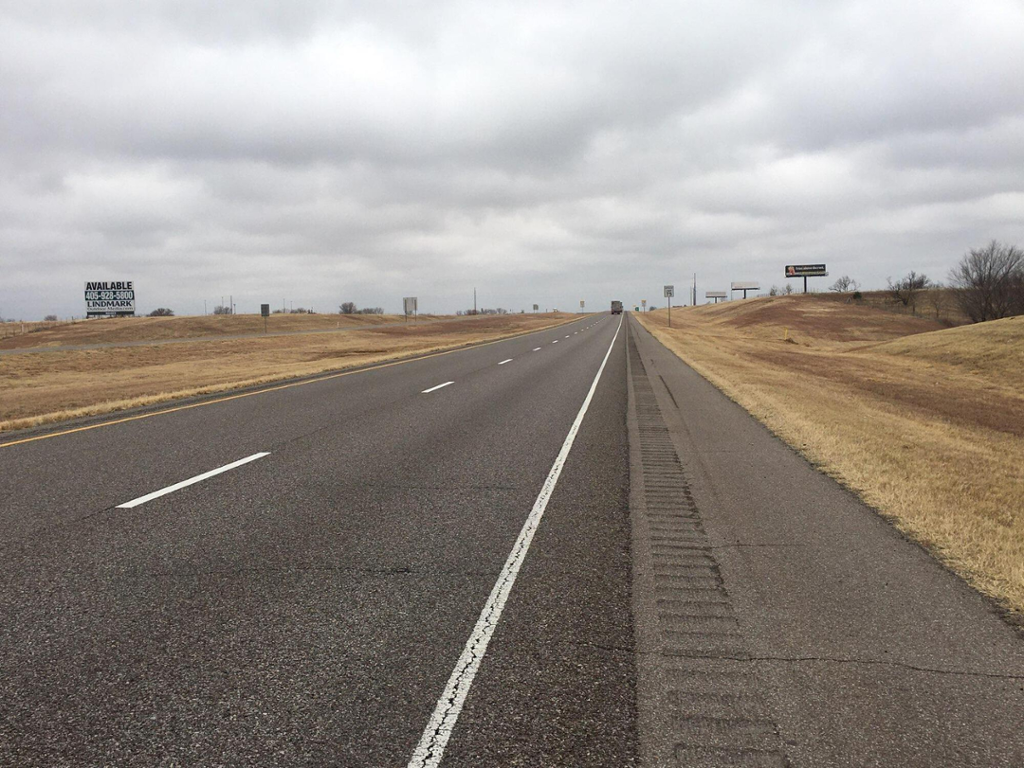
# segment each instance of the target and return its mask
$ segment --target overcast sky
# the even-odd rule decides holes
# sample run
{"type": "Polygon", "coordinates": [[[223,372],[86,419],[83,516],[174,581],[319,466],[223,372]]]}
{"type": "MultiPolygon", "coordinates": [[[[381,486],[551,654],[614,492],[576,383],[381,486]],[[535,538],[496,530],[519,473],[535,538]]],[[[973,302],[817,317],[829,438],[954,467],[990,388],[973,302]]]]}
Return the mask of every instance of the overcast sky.
{"type": "Polygon", "coordinates": [[[1024,245],[1024,4],[1019,0],[830,2],[826,0],[675,2],[342,2],[249,0],[1,1],[0,6],[0,316],[27,319],[84,314],[84,281],[134,279],[140,312],[167,305],[180,314],[199,313],[233,293],[239,312],[257,311],[261,300],[334,312],[343,300],[400,311],[402,295],[418,295],[421,311],[450,311],[471,306],[474,285],[484,307],[604,308],[611,299],[662,304],[662,284],[675,283],[680,304],[695,271],[700,295],[741,279],[783,285],[785,264],[826,262],[833,278],[848,274],[872,289],[911,269],[942,279],[965,250],[995,238],[1024,245]]]}

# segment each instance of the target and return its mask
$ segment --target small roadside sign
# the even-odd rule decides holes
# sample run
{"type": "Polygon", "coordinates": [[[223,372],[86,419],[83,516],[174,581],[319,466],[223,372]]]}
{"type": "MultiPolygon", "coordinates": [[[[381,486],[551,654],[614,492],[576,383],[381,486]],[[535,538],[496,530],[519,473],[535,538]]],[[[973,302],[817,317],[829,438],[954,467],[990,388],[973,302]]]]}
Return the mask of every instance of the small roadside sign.
{"type": "Polygon", "coordinates": [[[539,305],[535,303],[534,305],[533,303],[533,311],[535,311],[535,312],[539,310],[539,305]]]}
{"type": "Polygon", "coordinates": [[[674,285],[664,285],[664,297],[669,298],[674,297],[674,285]]]}
{"type": "Polygon", "coordinates": [[[265,318],[269,317],[270,313],[270,305],[266,303],[261,304],[261,316],[265,318]]]}

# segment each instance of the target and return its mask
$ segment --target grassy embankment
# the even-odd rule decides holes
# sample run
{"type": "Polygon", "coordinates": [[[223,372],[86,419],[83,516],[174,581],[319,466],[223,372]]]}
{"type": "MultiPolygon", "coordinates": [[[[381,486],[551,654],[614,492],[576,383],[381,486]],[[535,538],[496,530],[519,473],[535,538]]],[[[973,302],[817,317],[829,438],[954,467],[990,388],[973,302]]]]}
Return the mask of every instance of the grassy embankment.
{"type": "Polygon", "coordinates": [[[664,309],[639,317],[644,324],[679,356],[823,470],[847,486],[981,590],[1021,615],[1024,609],[1024,317],[946,329],[934,320],[892,314],[876,307],[811,295],[757,299],[673,311],[673,329],[667,329],[664,309]]]}
{"type": "MultiPolygon", "coordinates": [[[[119,318],[50,322],[6,323],[0,326],[0,349],[30,348],[101,343],[115,343],[239,335],[264,333],[264,319],[259,315],[213,315],[199,316],[119,318]]],[[[272,333],[346,329],[404,322],[404,315],[275,314],[267,318],[267,332],[272,333]]],[[[434,316],[420,316],[419,321],[434,320],[434,316]]]]}
{"type": "MultiPolygon", "coordinates": [[[[196,341],[181,343],[82,350],[57,350],[43,353],[0,356],[0,432],[194,396],[461,347],[469,344],[503,338],[567,322],[580,317],[563,313],[466,317],[374,328],[401,320],[395,316],[295,315],[270,318],[270,331],[310,331],[296,335],[196,341]],[[341,333],[321,332],[347,327],[353,330],[341,333]]],[[[262,319],[257,316],[114,319],[60,326],[3,341],[0,348],[24,347],[26,338],[36,347],[205,337],[263,331],[262,319]]]]}

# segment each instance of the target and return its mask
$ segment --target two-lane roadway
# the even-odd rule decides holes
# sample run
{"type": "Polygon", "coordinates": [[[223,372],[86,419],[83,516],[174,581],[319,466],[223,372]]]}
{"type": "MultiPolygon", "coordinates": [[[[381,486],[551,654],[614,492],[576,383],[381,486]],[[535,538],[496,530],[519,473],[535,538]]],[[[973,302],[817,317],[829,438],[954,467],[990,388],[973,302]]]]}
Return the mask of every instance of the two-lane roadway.
{"type": "Polygon", "coordinates": [[[0,588],[0,765],[115,764],[434,765],[444,751],[443,765],[542,764],[630,765],[636,756],[633,638],[630,610],[625,334],[618,317],[588,316],[574,323],[498,343],[154,416],[0,447],[4,574],[0,588]],[[523,530],[531,515],[535,525],[524,548],[523,530]]]}

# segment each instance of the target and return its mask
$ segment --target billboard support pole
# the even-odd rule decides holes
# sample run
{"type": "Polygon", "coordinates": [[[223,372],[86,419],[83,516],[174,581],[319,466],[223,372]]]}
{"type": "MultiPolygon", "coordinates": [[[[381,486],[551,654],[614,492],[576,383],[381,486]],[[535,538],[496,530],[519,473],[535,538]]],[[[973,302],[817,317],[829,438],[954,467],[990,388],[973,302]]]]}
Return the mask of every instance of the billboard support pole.
{"type": "Polygon", "coordinates": [[[803,276],[803,293],[806,294],[807,292],[807,275],[803,276]]]}

